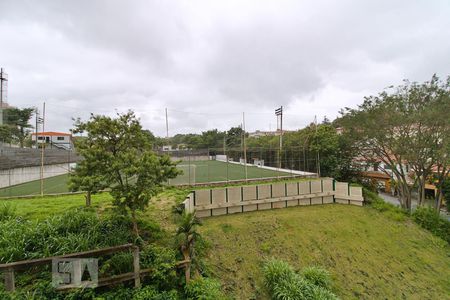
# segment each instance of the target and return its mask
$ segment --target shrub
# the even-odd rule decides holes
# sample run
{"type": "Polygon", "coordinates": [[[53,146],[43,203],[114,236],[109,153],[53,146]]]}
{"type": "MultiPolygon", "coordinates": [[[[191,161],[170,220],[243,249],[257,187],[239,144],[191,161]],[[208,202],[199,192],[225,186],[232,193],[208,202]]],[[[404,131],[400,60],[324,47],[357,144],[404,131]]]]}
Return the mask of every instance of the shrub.
{"type": "Polygon", "coordinates": [[[0,222],[16,217],[16,208],[10,204],[8,203],[3,203],[1,204],[0,205],[0,222]]]}
{"type": "Polygon", "coordinates": [[[133,296],[133,300],[175,300],[179,299],[177,291],[173,290],[169,291],[161,291],[163,292],[158,291],[155,287],[151,286],[146,286],[138,290],[136,290],[133,296]]]}
{"type": "Polygon", "coordinates": [[[221,290],[220,282],[216,280],[209,278],[199,277],[192,280],[186,285],[185,290],[186,295],[187,299],[197,300],[217,300],[226,299],[226,298],[221,290]]]}
{"type": "Polygon", "coordinates": [[[301,271],[301,275],[305,278],[305,280],[312,284],[323,288],[329,290],[331,289],[331,284],[332,282],[330,273],[326,270],[320,267],[314,266],[309,266],[311,267],[306,267],[301,271]]]}
{"type": "Polygon", "coordinates": [[[275,287],[276,287],[278,282],[283,281],[292,281],[295,275],[294,271],[289,264],[283,261],[279,260],[272,259],[265,263],[263,267],[264,281],[265,285],[269,291],[274,291],[275,287]]]}
{"type": "Polygon", "coordinates": [[[175,285],[177,280],[176,268],[175,268],[177,260],[176,257],[176,251],[172,249],[162,247],[150,244],[145,246],[142,250],[140,254],[140,260],[142,268],[151,268],[152,272],[146,277],[146,281],[147,280],[160,289],[169,289],[175,285]]]}
{"type": "Polygon", "coordinates": [[[403,221],[407,219],[407,213],[402,209],[390,203],[385,202],[377,193],[369,190],[363,187],[363,193],[364,201],[368,204],[373,208],[381,212],[385,213],[387,217],[395,221],[403,221]]]}
{"type": "Polygon", "coordinates": [[[264,263],[263,271],[265,284],[268,289],[272,299],[289,300],[304,299],[308,300],[337,299],[337,298],[329,289],[331,286],[331,276],[326,270],[316,267],[310,267],[306,268],[299,274],[294,271],[290,265],[283,261],[274,259],[264,263]]]}
{"type": "Polygon", "coordinates": [[[413,217],[414,221],[422,227],[430,231],[435,235],[442,238],[450,244],[450,222],[442,217],[432,208],[422,207],[418,207],[413,213],[413,217]]]}
{"type": "Polygon", "coordinates": [[[133,255],[129,252],[120,252],[115,254],[111,257],[103,262],[99,271],[100,274],[105,274],[108,276],[115,275],[123,273],[132,272],[133,268],[133,255]]]}

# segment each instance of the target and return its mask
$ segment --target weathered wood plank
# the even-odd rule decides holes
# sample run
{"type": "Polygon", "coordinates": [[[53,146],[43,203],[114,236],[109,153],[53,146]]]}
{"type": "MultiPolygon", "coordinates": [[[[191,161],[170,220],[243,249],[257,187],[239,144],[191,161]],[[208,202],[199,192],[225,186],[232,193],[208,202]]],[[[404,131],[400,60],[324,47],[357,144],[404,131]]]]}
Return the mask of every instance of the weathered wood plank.
{"type": "Polygon", "coordinates": [[[43,265],[51,263],[53,259],[60,258],[79,258],[97,256],[104,255],[126,250],[131,248],[134,244],[126,244],[124,245],[116,246],[105,248],[74,253],[57,256],[48,257],[39,259],[26,260],[13,262],[12,263],[0,264],[0,271],[3,271],[9,269],[17,270],[29,268],[35,266],[43,265]]]}

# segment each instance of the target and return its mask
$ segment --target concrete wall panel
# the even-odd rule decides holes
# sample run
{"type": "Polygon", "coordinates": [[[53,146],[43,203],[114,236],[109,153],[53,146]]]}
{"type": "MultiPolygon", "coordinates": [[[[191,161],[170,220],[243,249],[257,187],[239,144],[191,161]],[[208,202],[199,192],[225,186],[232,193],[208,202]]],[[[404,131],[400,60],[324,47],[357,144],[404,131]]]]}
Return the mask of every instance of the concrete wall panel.
{"type": "Polygon", "coordinates": [[[336,195],[337,197],[342,196],[347,196],[348,194],[348,183],[342,182],[336,182],[335,186],[336,190],[336,195]]]}
{"type": "Polygon", "coordinates": [[[212,215],[214,216],[223,215],[227,214],[227,208],[218,208],[216,209],[212,209],[212,215]]]}
{"type": "Polygon", "coordinates": [[[256,211],[257,209],[257,205],[255,204],[253,205],[244,205],[243,207],[243,211],[245,212],[252,211],[256,211]]]}
{"type": "Polygon", "coordinates": [[[353,196],[358,196],[362,198],[363,196],[362,192],[362,188],[360,187],[350,187],[350,195],[353,196]]]}
{"type": "Polygon", "coordinates": [[[335,197],[335,201],[336,203],[345,204],[349,204],[349,200],[342,199],[336,198],[335,197]]]}
{"type": "MultiPolygon", "coordinates": [[[[318,193],[322,192],[322,181],[320,180],[314,180],[312,181],[311,182],[311,193],[318,193]]],[[[322,204],[322,197],[313,197],[315,198],[311,198],[311,204],[315,205],[316,204],[322,204]]]]}
{"type": "Polygon", "coordinates": [[[245,201],[249,200],[253,200],[257,199],[256,186],[244,186],[243,189],[243,200],[245,201]]]}
{"type": "Polygon", "coordinates": [[[299,184],[299,194],[309,194],[310,192],[310,181],[300,181],[299,184]]]}
{"type": "Polygon", "coordinates": [[[258,193],[258,199],[266,199],[271,197],[271,186],[269,185],[259,185],[257,195],[258,193]]]}
{"type": "Polygon", "coordinates": [[[299,201],[297,200],[290,200],[286,201],[288,207],[293,206],[297,206],[299,205],[299,201]]]}
{"type": "Polygon", "coordinates": [[[333,196],[326,196],[324,197],[323,198],[323,203],[325,204],[334,203],[334,201],[333,196]]]}
{"type": "Polygon", "coordinates": [[[332,192],[333,190],[333,180],[331,179],[323,179],[322,182],[323,192],[332,192]]]}
{"type": "Polygon", "coordinates": [[[228,189],[227,187],[228,199],[228,203],[237,203],[241,202],[241,187],[229,187],[228,189]]]}
{"type": "MultiPolygon", "coordinates": [[[[223,187],[222,189],[213,189],[211,190],[212,200],[211,200],[213,205],[218,204],[218,205],[222,205],[226,204],[226,191],[223,187]]],[[[212,215],[214,216],[227,214],[227,209],[225,208],[215,208],[217,209],[212,209],[212,215]]]]}
{"type": "Polygon", "coordinates": [[[286,195],[286,185],[283,183],[275,183],[277,184],[272,184],[272,196],[273,198],[280,197],[285,197],[286,195]]]}
{"type": "Polygon", "coordinates": [[[309,198],[305,199],[300,199],[299,201],[299,205],[303,206],[306,205],[311,205],[311,201],[310,203],[311,199],[309,198]]]}
{"type": "Polygon", "coordinates": [[[272,205],[273,208],[285,208],[286,206],[286,201],[280,201],[278,202],[273,202],[272,205]]]}
{"type": "Polygon", "coordinates": [[[271,203],[265,203],[261,204],[258,204],[258,210],[267,210],[272,208],[271,203]]]}
{"type": "Polygon", "coordinates": [[[195,214],[196,216],[200,218],[207,217],[211,216],[211,210],[197,210],[195,214]]]}
{"type": "Polygon", "coordinates": [[[210,196],[211,192],[210,189],[206,189],[202,190],[196,190],[195,193],[195,204],[196,206],[201,205],[207,205],[211,204],[211,201],[210,196]]]}
{"type": "Polygon", "coordinates": [[[287,192],[287,196],[299,195],[298,194],[298,183],[296,182],[290,182],[286,183],[287,192]]]}
{"type": "Polygon", "coordinates": [[[311,193],[323,192],[322,191],[321,180],[315,180],[311,181],[311,193]]]}

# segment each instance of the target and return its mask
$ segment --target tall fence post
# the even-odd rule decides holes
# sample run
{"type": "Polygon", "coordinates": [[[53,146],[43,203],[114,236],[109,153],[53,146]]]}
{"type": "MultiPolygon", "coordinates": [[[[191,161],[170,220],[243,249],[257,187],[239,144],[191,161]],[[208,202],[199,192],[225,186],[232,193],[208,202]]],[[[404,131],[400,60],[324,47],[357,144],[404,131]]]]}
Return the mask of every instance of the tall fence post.
{"type": "Polygon", "coordinates": [[[135,287],[138,288],[141,286],[140,277],[140,264],[139,251],[139,247],[135,246],[134,248],[133,246],[133,261],[134,277],[135,287]]]}
{"type": "Polygon", "coordinates": [[[15,291],[15,284],[14,271],[13,269],[9,269],[4,272],[5,286],[5,290],[9,292],[11,292],[15,291]]]}

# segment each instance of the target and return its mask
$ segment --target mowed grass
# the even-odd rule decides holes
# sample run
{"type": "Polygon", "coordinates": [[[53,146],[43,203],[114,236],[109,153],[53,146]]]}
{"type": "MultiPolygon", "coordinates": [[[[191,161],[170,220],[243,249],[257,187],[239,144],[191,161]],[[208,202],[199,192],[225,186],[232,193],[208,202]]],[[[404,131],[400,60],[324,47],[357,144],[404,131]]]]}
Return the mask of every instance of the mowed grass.
{"type": "MultiPolygon", "coordinates": [[[[4,199],[0,199],[0,206],[5,205],[9,205],[14,209],[16,214],[27,219],[37,220],[44,219],[54,214],[59,214],[75,208],[85,207],[85,199],[83,194],[73,194],[75,195],[52,196],[37,197],[33,198],[4,199]]],[[[98,211],[102,211],[111,206],[111,202],[112,198],[109,193],[100,193],[92,196],[91,206],[98,211]]]]}
{"type": "MultiPolygon", "coordinates": [[[[207,161],[193,161],[189,162],[185,161],[180,162],[179,167],[183,172],[183,174],[174,179],[171,180],[171,184],[180,184],[218,182],[219,181],[242,180],[246,179],[245,171],[245,167],[242,165],[212,160],[207,161]]],[[[260,178],[266,178],[284,176],[290,176],[290,173],[265,169],[254,166],[247,166],[247,178],[251,179],[260,178]]]]}
{"type": "Polygon", "coordinates": [[[263,211],[209,218],[204,221],[201,232],[211,245],[207,259],[212,275],[220,279],[228,294],[237,299],[268,299],[263,286],[261,267],[264,260],[273,257],[285,260],[298,269],[311,265],[320,265],[331,271],[335,282],[334,291],[343,299],[450,299],[450,246],[410,221],[396,221],[388,216],[369,207],[361,207],[332,204],[318,206],[296,207],[267,211],[263,211]]]}
{"type": "MultiPolygon", "coordinates": [[[[12,197],[21,196],[36,195],[40,195],[41,181],[39,180],[29,182],[9,187],[0,189],[0,197],[12,197]]],[[[44,194],[65,193],[69,192],[68,185],[67,186],[68,178],[69,174],[65,174],[44,179],[44,194]]]]}

